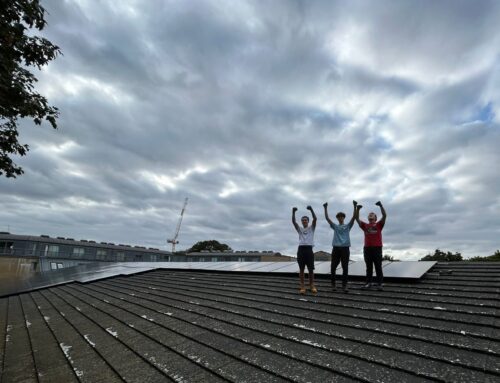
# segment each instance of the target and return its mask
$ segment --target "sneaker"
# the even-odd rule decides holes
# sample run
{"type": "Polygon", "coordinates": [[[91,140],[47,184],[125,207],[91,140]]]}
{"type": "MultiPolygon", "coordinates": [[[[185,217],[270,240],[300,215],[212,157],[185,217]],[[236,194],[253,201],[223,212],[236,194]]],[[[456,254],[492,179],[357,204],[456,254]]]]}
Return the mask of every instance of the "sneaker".
{"type": "Polygon", "coordinates": [[[370,289],[372,285],[370,284],[372,283],[368,283],[364,285],[360,288],[365,289],[370,289]]]}
{"type": "Polygon", "coordinates": [[[303,287],[302,286],[299,290],[299,294],[304,295],[306,293],[306,289],[303,287]]]}
{"type": "Polygon", "coordinates": [[[318,291],[317,291],[316,287],[312,285],[310,288],[312,294],[317,294],[318,291]]]}

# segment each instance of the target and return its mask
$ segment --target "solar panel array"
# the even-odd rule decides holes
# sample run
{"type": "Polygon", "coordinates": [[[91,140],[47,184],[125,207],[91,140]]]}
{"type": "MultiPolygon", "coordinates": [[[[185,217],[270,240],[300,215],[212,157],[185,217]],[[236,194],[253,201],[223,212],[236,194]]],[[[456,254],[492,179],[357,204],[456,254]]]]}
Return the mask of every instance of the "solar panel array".
{"type": "MultiPolygon", "coordinates": [[[[296,262],[134,262],[106,263],[101,263],[85,265],[38,274],[31,278],[23,280],[8,281],[0,286],[0,296],[4,296],[62,284],[75,281],[84,283],[120,275],[128,275],[158,269],[192,270],[226,272],[264,273],[298,273],[298,266],[296,262]]],[[[399,262],[383,262],[384,277],[413,280],[419,279],[437,262],[407,261],[399,262]]],[[[365,273],[365,263],[361,261],[356,262],[351,261],[349,267],[349,276],[354,277],[363,277],[365,273]]],[[[321,261],[315,263],[315,274],[320,275],[330,275],[331,261],[321,261]]],[[[342,273],[341,266],[336,271],[337,276],[342,273]]]]}

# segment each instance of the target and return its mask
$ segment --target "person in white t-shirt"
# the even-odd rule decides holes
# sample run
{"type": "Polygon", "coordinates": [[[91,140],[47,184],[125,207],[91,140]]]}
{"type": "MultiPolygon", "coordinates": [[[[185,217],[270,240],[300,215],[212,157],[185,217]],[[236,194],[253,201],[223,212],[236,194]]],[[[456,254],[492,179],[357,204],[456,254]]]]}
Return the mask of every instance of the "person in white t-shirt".
{"type": "Polygon", "coordinates": [[[297,210],[297,207],[293,207],[292,212],[292,222],[299,236],[299,244],[297,254],[297,260],[299,267],[300,288],[299,293],[301,294],[305,294],[304,277],[304,270],[307,265],[308,270],[310,289],[313,294],[317,294],[317,290],[314,284],[314,255],[313,251],[314,241],[314,234],[316,226],[317,218],[311,206],[307,206],[307,209],[311,212],[313,220],[311,226],[309,226],[309,216],[304,216],[301,218],[302,228],[296,222],[295,214],[297,210]]]}

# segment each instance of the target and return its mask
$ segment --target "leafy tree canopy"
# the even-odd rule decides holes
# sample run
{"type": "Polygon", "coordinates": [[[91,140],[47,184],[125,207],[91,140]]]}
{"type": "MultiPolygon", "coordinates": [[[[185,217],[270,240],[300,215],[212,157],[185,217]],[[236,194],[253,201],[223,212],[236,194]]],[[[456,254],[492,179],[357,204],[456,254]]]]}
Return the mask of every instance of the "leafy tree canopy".
{"type": "Polygon", "coordinates": [[[438,249],[436,249],[433,255],[429,254],[419,260],[422,261],[438,261],[447,262],[458,261],[462,261],[463,259],[461,254],[457,252],[454,254],[448,251],[446,253],[438,249]]]}
{"type": "Polygon", "coordinates": [[[209,240],[207,241],[200,241],[195,244],[189,249],[185,252],[199,252],[203,250],[212,251],[216,251],[233,250],[226,244],[222,244],[215,240],[209,240]]]}
{"type": "Polygon", "coordinates": [[[483,257],[479,256],[473,257],[469,259],[468,260],[468,261],[475,262],[500,262],[500,250],[498,250],[492,255],[483,257]]]}
{"type": "Polygon", "coordinates": [[[16,155],[24,156],[29,149],[28,145],[21,144],[18,140],[18,118],[32,118],[36,125],[40,125],[43,120],[47,120],[53,128],[57,128],[56,119],[58,115],[58,109],[48,105],[47,99],[35,91],[34,86],[38,79],[26,68],[35,67],[39,69],[55,58],[60,52],[59,48],[43,37],[34,35],[33,29],[41,30],[46,26],[45,15],[45,9],[40,5],[39,0],[0,0],[0,174],[9,177],[15,177],[22,174],[23,170],[12,161],[11,156],[16,155]]]}

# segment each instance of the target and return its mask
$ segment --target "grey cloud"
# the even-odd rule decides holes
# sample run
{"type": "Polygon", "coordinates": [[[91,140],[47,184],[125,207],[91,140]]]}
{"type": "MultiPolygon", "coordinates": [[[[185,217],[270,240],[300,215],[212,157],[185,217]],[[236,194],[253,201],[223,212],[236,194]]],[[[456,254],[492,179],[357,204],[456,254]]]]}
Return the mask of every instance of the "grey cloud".
{"type": "MultiPolygon", "coordinates": [[[[60,130],[36,129],[23,122],[22,137],[33,149],[21,162],[27,172],[20,180],[0,180],[0,194],[5,205],[0,217],[18,232],[51,234],[162,247],[173,232],[184,196],[190,198],[180,238],[182,249],[201,239],[220,239],[239,249],[270,249],[295,254],[296,236],[290,222],[292,206],[314,205],[320,220],[317,235],[317,249],[329,250],[332,233],[323,219],[321,204],[328,200],[333,208],[351,214],[352,198],[365,204],[364,214],[377,208],[372,204],[381,198],[388,208],[389,218],[384,238],[390,254],[414,257],[438,247],[478,255],[494,250],[498,231],[499,187],[493,164],[498,163],[498,126],[493,122],[471,122],[480,107],[494,101],[491,89],[495,65],[491,66],[493,44],[500,36],[494,27],[500,18],[495,2],[463,3],[453,6],[445,2],[415,6],[415,2],[296,2],[248,3],[190,2],[179,3],[147,2],[128,13],[122,3],[77,4],[73,2],[46,1],[50,14],[46,35],[62,47],[64,54],[40,75],[40,86],[50,91],[52,102],[61,108],[60,130]],[[353,52],[365,52],[364,62],[347,62],[332,45],[354,25],[360,34],[351,40],[353,52]],[[466,220],[471,235],[465,239],[462,220],[466,220]],[[477,212],[486,204],[488,208],[479,217],[477,212]],[[76,144],[61,151],[69,141],[76,144]]],[[[362,233],[355,227],[352,236],[354,258],[362,252],[362,233]]]]}

